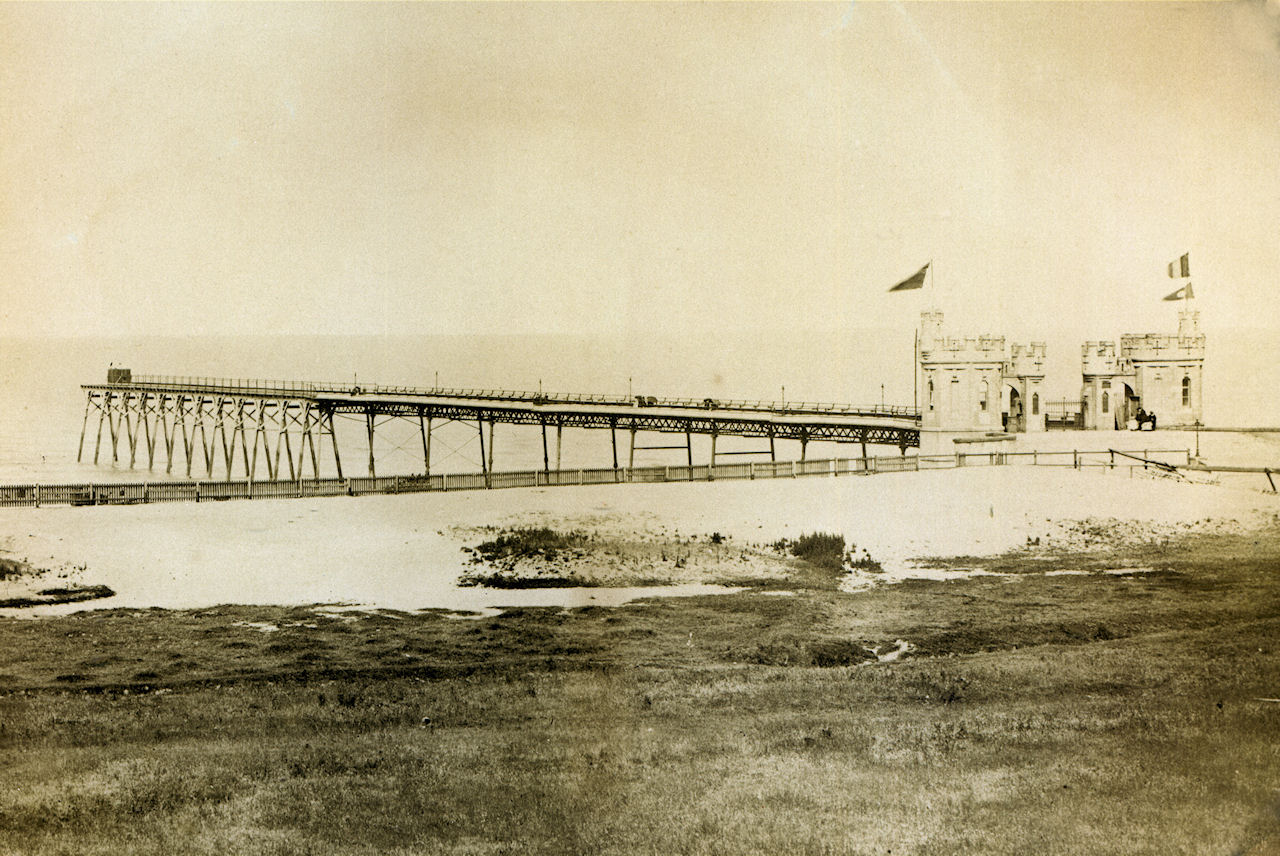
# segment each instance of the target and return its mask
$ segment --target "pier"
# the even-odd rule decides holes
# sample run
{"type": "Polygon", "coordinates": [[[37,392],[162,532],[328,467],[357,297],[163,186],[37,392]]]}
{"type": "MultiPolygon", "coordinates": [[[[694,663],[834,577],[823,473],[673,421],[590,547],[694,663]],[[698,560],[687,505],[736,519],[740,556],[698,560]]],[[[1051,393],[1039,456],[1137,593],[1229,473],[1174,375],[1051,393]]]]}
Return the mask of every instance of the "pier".
{"type": "Polygon", "coordinates": [[[377,478],[375,431],[392,419],[413,422],[421,439],[422,475],[431,476],[433,428],[450,421],[473,425],[479,436],[481,477],[492,480],[494,424],[527,425],[542,431],[543,473],[559,472],[564,428],[607,430],[611,433],[611,469],[634,468],[636,450],[684,450],[687,467],[695,466],[692,435],[711,437],[710,467],[716,467],[724,455],[755,455],[776,463],[777,440],[799,441],[803,463],[810,441],[858,444],[865,460],[870,445],[895,447],[901,455],[919,446],[920,414],[914,407],[780,402],[609,395],[551,394],[524,391],[402,387],[377,385],[135,375],[127,369],[111,369],[106,384],[85,384],[86,402],[77,460],[83,460],[91,445],[95,465],[110,451],[110,463],[153,468],[161,461],[167,475],[180,466],[187,477],[258,479],[260,473],[269,481],[320,478],[321,460],[330,461],[342,480],[343,460],[334,417],[362,419],[368,448],[359,451],[369,478],[377,478]],[[718,436],[754,437],[764,442],[758,450],[717,451],[718,436]],[[618,432],[625,437],[626,463],[619,459],[618,432]],[[554,428],[554,458],[547,431],[554,428]],[[88,434],[96,413],[96,432],[88,434]],[[658,434],[661,442],[643,437],[658,434]]]}

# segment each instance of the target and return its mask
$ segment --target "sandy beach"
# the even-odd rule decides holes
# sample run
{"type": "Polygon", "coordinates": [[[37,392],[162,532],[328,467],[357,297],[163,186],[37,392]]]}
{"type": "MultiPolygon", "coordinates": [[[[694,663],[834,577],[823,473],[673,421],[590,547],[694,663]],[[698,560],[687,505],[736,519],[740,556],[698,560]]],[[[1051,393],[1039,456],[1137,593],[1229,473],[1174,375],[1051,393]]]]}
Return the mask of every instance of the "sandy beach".
{"type": "Polygon", "coordinates": [[[780,539],[817,531],[839,533],[882,565],[882,582],[931,575],[921,560],[940,557],[990,556],[1033,545],[1064,550],[1088,546],[1085,522],[1105,527],[1106,537],[1148,542],[1190,532],[1241,531],[1276,519],[1280,500],[1257,489],[1190,482],[1150,472],[975,466],[958,470],[830,478],[529,489],[370,497],[87,508],[0,509],[0,552],[46,571],[39,581],[110,586],[116,597],[42,611],[112,607],[196,608],[218,604],[344,604],[371,608],[480,610],[505,605],[615,603],[640,595],[706,592],[701,586],[769,572],[742,566],[745,556],[780,539]],[[675,565],[676,552],[609,579],[614,589],[640,579],[646,590],[490,591],[456,584],[469,559],[464,551],[503,527],[546,526],[628,543],[700,541],[718,532],[737,552],[675,565]]]}

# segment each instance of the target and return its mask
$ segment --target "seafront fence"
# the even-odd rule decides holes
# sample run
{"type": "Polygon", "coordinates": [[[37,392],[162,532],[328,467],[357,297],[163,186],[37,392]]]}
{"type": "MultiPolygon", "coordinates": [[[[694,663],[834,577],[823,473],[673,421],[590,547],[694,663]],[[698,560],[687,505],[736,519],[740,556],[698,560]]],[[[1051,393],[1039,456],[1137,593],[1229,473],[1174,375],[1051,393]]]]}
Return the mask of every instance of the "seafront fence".
{"type": "Polygon", "coordinates": [[[1130,476],[1141,470],[1165,471],[1191,465],[1191,452],[1185,450],[958,452],[952,455],[925,455],[754,462],[710,465],[556,470],[544,470],[263,481],[244,480],[58,484],[54,485],[28,484],[0,485],[0,506],[104,505],[363,495],[625,483],[650,483],[856,475],[985,466],[1037,466],[1127,470],[1130,476]]]}

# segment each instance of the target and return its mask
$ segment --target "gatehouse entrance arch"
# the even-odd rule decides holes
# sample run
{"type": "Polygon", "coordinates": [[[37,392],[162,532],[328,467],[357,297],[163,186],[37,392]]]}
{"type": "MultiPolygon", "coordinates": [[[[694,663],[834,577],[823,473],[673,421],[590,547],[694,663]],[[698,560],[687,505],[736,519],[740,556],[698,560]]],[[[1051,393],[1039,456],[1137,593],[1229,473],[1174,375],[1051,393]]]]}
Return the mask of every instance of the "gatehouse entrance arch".
{"type": "Polygon", "coordinates": [[[1130,421],[1136,420],[1138,411],[1140,407],[1140,399],[1131,385],[1126,382],[1121,385],[1123,400],[1117,405],[1117,419],[1118,427],[1122,429],[1128,427],[1130,421]]]}
{"type": "Polygon", "coordinates": [[[1013,433],[1020,433],[1024,431],[1026,426],[1023,400],[1018,390],[1014,385],[1008,385],[1008,406],[1004,416],[1004,430],[1013,433]]]}

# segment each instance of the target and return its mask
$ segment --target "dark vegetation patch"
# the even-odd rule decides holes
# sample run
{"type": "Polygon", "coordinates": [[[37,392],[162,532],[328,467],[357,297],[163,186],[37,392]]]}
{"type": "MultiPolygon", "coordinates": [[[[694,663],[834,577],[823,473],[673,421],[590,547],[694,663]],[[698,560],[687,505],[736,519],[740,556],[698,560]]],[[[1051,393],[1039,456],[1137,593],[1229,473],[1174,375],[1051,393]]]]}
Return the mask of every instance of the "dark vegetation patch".
{"type": "Polygon", "coordinates": [[[5,580],[22,576],[29,574],[32,570],[31,566],[27,563],[17,560],[8,558],[0,557],[0,580],[5,580]]]}
{"type": "Polygon", "coordinates": [[[509,573],[496,572],[491,574],[464,574],[458,582],[463,586],[479,586],[498,589],[524,589],[578,587],[591,587],[601,585],[597,582],[584,579],[572,574],[560,576],[514,576],[509,573]]]}
{"type": "Polygon", "coordinates": [[[739,662],[775,666],[811,666],[825,668],[857,665],[876,660],[876,655],[866,647],[851,640],[832,637],[807,637],[792,635],[784,636],[755,644],[734,652],[733,659],[739,662]]]}
{"type": "Polygon", "coordinates": [[[21,608],[79,602],[110,597],[116,595],[112,589],[104,585],[94,585],[90,586],[59,587],[40,590],[37,593],[0,599],[0,608],[21,608]]]}
{"type": "Polygon", "coordinates": [[[864,548],[860,553],[855,545],[851,544],[846,548],[845,536],[835,533],[814,532],[802,535],[794,540],[782,538],[770,545],[778,553],[791,555],[818,569],[832,573],[842,574],[855,569],[876,572],[881,570],[881,564],[874,560],[864,548]]]}
{"type": "Polygon", "coordinates": [[[459,579],[459,585],[506,589],[552,588],[593,586],[598,584],[570,571],[555,569],[554,564],[564,564],[585,557],[591,537],[579,531],[562,532],[546,527],[519,527],[504,531],[495,538],[483,542],[474,547],[463,547],[473,564],[486,564],[496,569],[489,573],[475,571],[462,574],[459,579]]]}
{"type": "Polygon", "coordinates": [[[548,527],[518,527],[504,532],[496,538],[481,543],[473,548],[463,548],[473,554],[473,561],[509,566],[521,560],[535,558],[551,561],[565,557],[582,557],[590,540],[589,536],[581,532],[574,531],[563,533],[548,527]]]}

